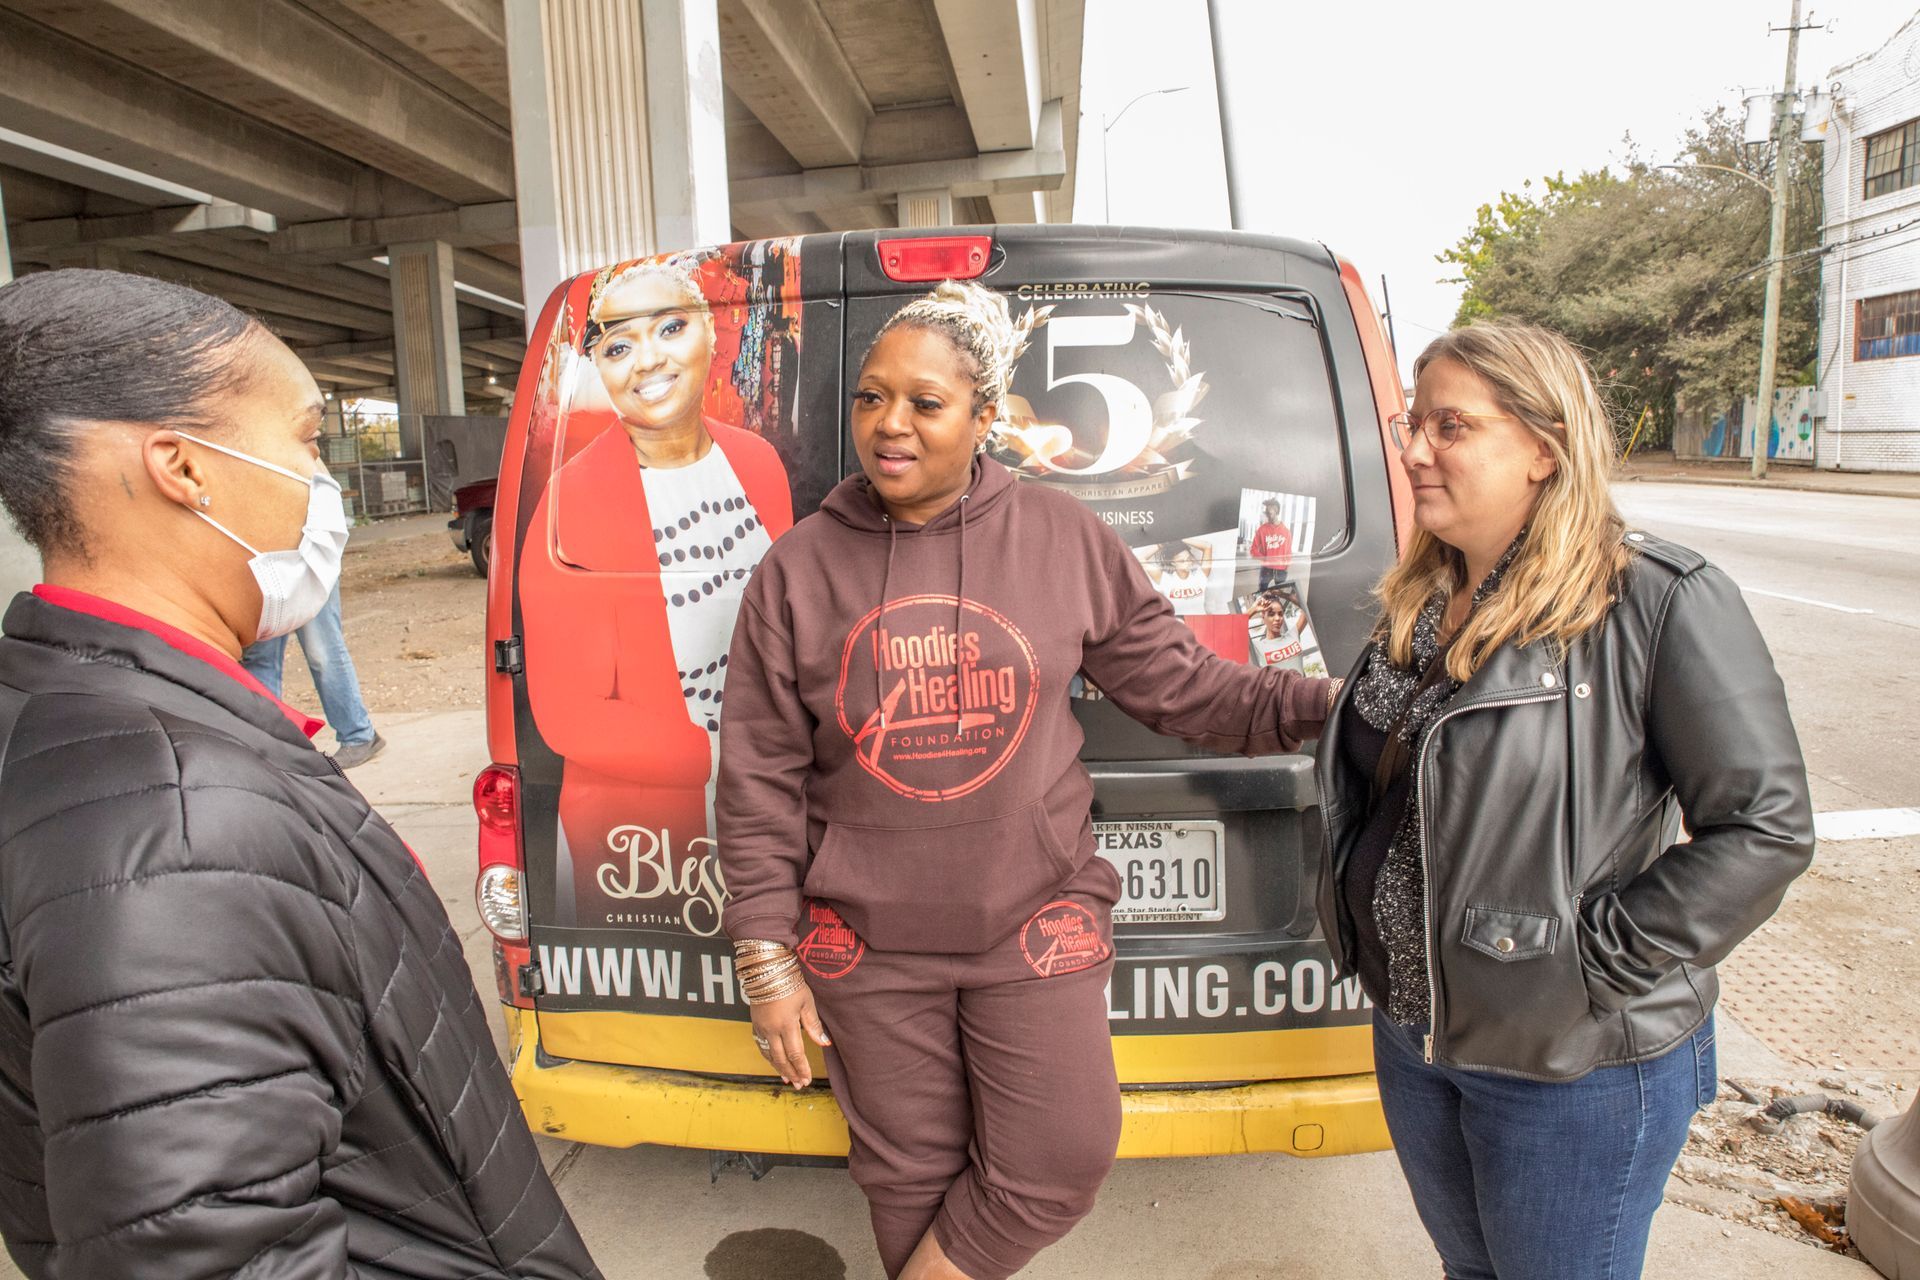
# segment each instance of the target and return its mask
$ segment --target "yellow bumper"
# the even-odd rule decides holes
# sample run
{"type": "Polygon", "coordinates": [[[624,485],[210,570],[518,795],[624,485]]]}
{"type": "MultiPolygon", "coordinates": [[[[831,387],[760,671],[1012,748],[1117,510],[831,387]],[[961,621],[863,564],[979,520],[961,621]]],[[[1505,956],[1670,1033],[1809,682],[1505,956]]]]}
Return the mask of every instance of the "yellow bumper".
{"type": "MultiPolygon", "coordinates": [[[[536,1056],[537,1014],[509,1008],[507,1015],[512,1079],[533,1130],[568,1140],[615,1147],[649,1144],[796,1155],[844,1156],[849,1148],[845,1123],[830,1091],[818,1086],[797,1093],[774,1085],[726,1081],[684,1072],[582,1061],[540,1066],[536,1056]]],[[[1123,1126],[1119,1152],[1123,1159],[1273,1152],[1307,1156],[1338,1155],[1385,1149],[1390,1145],[1373,1074],[1363,1073],[1216,1088],[1130,1089],[1123,1095],[1123,1126]]]]}

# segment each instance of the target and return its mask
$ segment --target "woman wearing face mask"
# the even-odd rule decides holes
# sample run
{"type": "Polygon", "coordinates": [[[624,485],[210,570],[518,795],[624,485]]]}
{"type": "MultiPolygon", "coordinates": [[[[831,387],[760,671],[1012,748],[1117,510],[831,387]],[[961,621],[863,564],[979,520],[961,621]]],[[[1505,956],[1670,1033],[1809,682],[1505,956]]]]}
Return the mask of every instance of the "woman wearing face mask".
{"type": "MultiPolygon", "coordinates": [[[[658,835],[674,864],[699,855],[692,842],[710,833],[711,796],[730,640],[741,594],[769,544],[792,524],[788,480],[775,450],[759,437],[703,416],[702,407],[714,346],[714,325],[690,256],[644,261],[596,281],[582,344],[619,419],[557,472],[535,510],[520,576],[530,701],[541,735],[565,761],[560,804],[559,923],[590,926],[634,904],[607,896],[601,873],[625,868],[609,851],[608,834],[637,822],[658,835]]],[[[718,911],[697,898],[682,909],[686,927],[708,935],[719,932],[718,911]]]]}
{"type": "Polygon", "coordinates": [[[1327,853],[1320,918],[1345,972],[1356,972],[1375,1005],[1375,1054],[1383,1107],[1417,1206],[1452,1280],[1615,1280],[1639,1275],[1651,1218],[1696,1109],[1715,1096],[1714,966],[1770,914],[1813,853],[1807,778],[1779,677],[1736,585],[1692,551],[1625,528],[1608,493],[1615,439],[1585,361],[1564,339],[1539,329],[1475,324],[1438,338],[1417,360],[1413,411],[1398,418],[1417,529],[1403,561],[1378,586],[1382,614],[1318,752],[1327,853]]]}
{"type": "Polygon", "coordinates": [[[499,1275],[558,1278],[598,1275],[548,1180],[522,1120],[442,903],[403,843],[308,738],[321,726],[269,696],[237,662],[245,644],[294,630],[322,606],[336,583],[347,532],[338,487],[318,460],[321,396],[299,359],[263,328],[226,304],[172,284],[110,272],[59,270],[0,287],[0,502],[43,558],[46,582],[10,605],[0,646],[0,1124],[10,1136],[0,1147],[0,1234],[28,1278],[241,1274],[297,1277],[499,1275]]]}
{"type": "Polygon", "coordinates": [[[866,1194],[886,1274],[911,1280],[1000,1280],[1083,1218],[1115,1156],[1121,1112],[1103,993],[1113,960],[1109,911],[1119,896],[1118,874],[1093,852],[1090,784],[1067,688],[1080,672],[1143,723],[1208,749],[1253,754],[1293,750],[1320,729],[1332,683],[1223,660],[1208,651],[1155,590],[1134,554],[1087,507],[1054,490],[1023,484],[981,452],[1019,355],[1005,298],[978,286],[949,282],[891,317],[865,357],[853,394],[850,432],[862,468],[774,547],[749,586],[734,639],[719,787],[719,852],[732,895],[725,917],[762,1052],[796,1089],[811,1082],[803,1036],[825,1047],[835,1096],[851,1127],[851,1174],[866,1194]]]}

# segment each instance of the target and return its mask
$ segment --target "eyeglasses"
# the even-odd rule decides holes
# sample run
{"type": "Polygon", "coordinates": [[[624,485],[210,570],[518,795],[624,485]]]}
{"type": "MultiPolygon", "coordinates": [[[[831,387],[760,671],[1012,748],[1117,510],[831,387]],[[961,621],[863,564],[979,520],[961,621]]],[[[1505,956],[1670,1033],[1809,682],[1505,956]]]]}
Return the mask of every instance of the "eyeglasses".
{"type": "Polygon", "coordinates": [[[1404,450],[1417,434],[1425,434],[1431,448],[1437,452],[1450,448],[1478,420],[1513,420],[1510,415],[1472,414],[1449,408],[1437,408],[1423,415],[1404,412],[1392,415],[1388,420],[1396,446],[1404,450]]]}

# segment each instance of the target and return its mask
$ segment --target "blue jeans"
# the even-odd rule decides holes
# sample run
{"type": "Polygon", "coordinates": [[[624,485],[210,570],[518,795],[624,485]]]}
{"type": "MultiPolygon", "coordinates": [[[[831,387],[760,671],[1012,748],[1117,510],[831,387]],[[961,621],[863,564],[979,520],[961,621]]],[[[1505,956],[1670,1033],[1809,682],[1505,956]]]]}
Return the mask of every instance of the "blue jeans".
{"type": "MultiPolygon", "coordinates": [[[[345,641],[339,589],[337,585],[319,614],[295,633],[320,698],[325,717],[342,746],[371,742],[375,734],[345,641]]],[[[287,638],[283,636],[250,644],[242,653],[241,664],[277,697],[282,692],[282,676],[287,638]]]]}
{"type": "Polygon", "coordinates": [[[1659,1057],[1641,1063],[1596,1069],[1577,1081],[1541,1082],[1423,1062],[1424,1025],[1398,1026],[1375,1013],[1374,1040],[1378,1081],[1386,1119],[1418,1211],[1451,1280],[1633,1280],[1641,1275],[1651,1221],[1697,1108],[1711,1102],[1718,1087],[1712,1018],[1687,1040],[1659,1057]]]}

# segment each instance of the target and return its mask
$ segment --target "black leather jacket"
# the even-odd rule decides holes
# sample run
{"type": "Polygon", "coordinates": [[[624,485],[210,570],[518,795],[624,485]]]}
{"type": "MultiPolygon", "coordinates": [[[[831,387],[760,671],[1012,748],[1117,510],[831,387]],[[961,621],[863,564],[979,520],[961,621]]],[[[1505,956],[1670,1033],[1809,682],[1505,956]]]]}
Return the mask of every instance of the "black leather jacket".
{"type": "MultiPolygon", "coordinates": [[[[1619,602],[1558,664],[1545,645],[1503,647],[1461,688],[1418,744],[1419,812],[1425,861],[1433,1061],[1543,1080],[1571,1080],[1597,1067],[1648,1059],[1679,1043],[1707,1019],[1718,993],[1713,967],[1771,914],[1813,855],[1813,823],[1805,769],[1781,680],[1736,585],[1693,551],[1638,532],[1626,535],[1635,553],[1619,602]],[[1683,816],[1692,839],[1675,844],[1683,816]]],[[[1336,885],[1366,817],[1370,781],[1345,762],[1339,738],[1344,694],[1327,723],[1317,756],[1325,834],[1319,901],[1321,925],[1344,972],[1355,968],[1353,923],[1336,885]]]]}
{"type": "Polygon", "coordinates": [[[290,1279],[575,1280],[599,1276],[543,1168],[494,1047],[483,1007],[438,893],[399,837],[269,700],[150,633],[21,595],[7,612],[0,647],[0,1236],[30,1280],[237,1275],[290,1279]]]}

